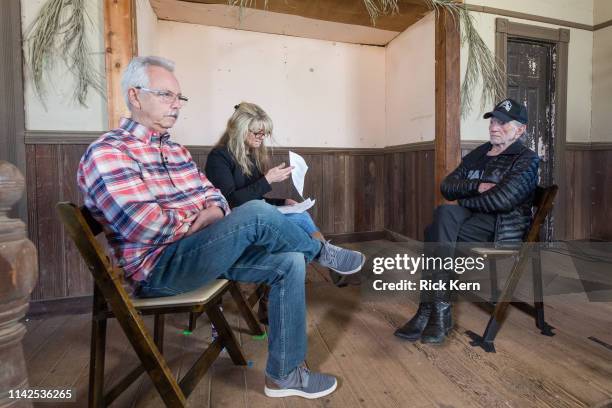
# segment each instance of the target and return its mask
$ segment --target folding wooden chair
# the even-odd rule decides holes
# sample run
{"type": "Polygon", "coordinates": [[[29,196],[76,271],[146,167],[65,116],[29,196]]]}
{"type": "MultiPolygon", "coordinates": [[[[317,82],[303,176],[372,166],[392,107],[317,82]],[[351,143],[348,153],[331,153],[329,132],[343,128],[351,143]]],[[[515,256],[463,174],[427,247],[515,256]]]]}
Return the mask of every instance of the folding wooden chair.
{"type": "Polygon", "coordinates": [[[553,202],[558,190],[557,184],[546,188],[542,187],[537,187],[533,206],[535,210],[532,224],[523,241],[527,245],[522,245],[518,250],[487,248],[472,248],[472,252],[487,258],[489,265],[492,304],[473,293],[465,294],[472,300],[492,314],[482,337],[471,331],[465,332],[472,338],[471,345],[481,347],[488,352],[495,352],[494,340],[505,320],[508,306],[512,305],[535,318],[535,323],[543,335],[554,336],[553,327],[546,323],[544,315],[543,290],[540,255],[539,250],[534,251],[532,244],[540,241],[540,231],[543,224],[553,207],[553,202]],[[525,269],[530,255],[532,259],[534,301],[533,305],[514,299],[514,292],[525,269]],[[514,264],[501,292],[499,292],[496,264],[497,259],[514,257],[514,264]]]}
{"type": "Polygon", "coordinates": [[[188,396],[225,346],[234,364],[243,366],[247,363],[232,331],[219,307],[220,298],[229,291],[253,334],[262,335],[263,331],[246,300],[235,282],[219,279],[197,290],[174,296],[155,298],[131,299],[122,283],[124,271],[112,266],[102,247],[94,237],[102,231],[102,227],[96,222],[85,207],[80,208],[69,202],[56,204],[60,217],[68,233],[75,243],[94,278],[89,393],[89,407],[100,407],[109,405],[146,370],[167,407],[184,407],[188,396]],[[200,356],[179,382],[173,376],[163,356],[164,318],[166,313],[206,313],[219,335],[200,356]],[[142,363],[130,372],[105,394],[103,386],[107,319],[115,317],[142,363]],[[145,326],[141,315],[154,315],[154,333],[152,338],[145,326]]]}

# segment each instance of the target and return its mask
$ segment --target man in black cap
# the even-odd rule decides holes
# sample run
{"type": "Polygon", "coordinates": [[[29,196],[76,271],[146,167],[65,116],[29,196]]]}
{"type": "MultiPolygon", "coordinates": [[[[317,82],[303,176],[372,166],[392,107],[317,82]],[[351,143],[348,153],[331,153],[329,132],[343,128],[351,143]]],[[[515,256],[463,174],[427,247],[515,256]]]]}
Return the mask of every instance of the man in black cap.
{"type": "MultiPolygon", "coordinates": [[[[480,146],[464,157],[458,168],[448,175],[441,184],[441,192],[446,200],[456,201],[458,205],[444,204],[435,210],[433,223],[425,229],[425,243],[436,243],[433,255],[442,257],[453,256],[456,242],[488,242],[503,243],[521,241],[531,222],[531,205],[538,180],[539,159],[536,153],[523,145],[518,139],[526,132],[527,112],[526,107],[511,99],[505,99],[495,106],[494,110],[485,114],[484,119],[490,119],[489,128],[490,141],[480,146]]],[[[396,336],[412,341],[420,339],[424,343],[442,343],[452,328],[450,292],[447,284],[446,290],[421,291],[421,300],[415,316],[395,332],[396,336]]],[[[450,280],[450,270],[424,272],[422,279],[446,282],[450,280]]]]}

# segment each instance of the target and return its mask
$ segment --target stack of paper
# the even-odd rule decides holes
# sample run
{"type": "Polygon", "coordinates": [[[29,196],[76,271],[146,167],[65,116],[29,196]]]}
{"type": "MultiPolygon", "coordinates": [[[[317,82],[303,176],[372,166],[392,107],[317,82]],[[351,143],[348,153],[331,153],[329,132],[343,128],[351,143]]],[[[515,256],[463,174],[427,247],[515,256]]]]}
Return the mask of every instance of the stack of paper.
{"type": "Polygon", "coordinates": [[[293,205],[278,206],[277,208],[280,212],[284,214],[297,213],[301,213],[305,211],[314,206],[316,200],[312,200],[309,198],[304,201],[300,203],[293,205]]]}

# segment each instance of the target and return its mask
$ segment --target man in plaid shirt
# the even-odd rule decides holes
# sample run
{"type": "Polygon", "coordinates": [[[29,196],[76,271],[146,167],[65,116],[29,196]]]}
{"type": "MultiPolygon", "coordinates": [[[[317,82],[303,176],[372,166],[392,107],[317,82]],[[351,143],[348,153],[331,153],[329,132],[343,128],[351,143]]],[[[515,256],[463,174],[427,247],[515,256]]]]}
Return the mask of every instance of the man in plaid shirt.
{"type": "Polygon", "coordinates": [[[136,57],[129,63],[122,80],[122,87],[131,115],[131,119],[122,119],[119,127],[103,135],[89,146],[79,165],[77,180],[85,199],[85,204],[95,218],[102,224],[115,256],[130,281],[135,285],[137,294],[144,297],[167,296],[193,290],[218,278],[267,284],[271,287],[269,299],[269,353],[266,371],[265,394],[273,397],[298,396],[317,399],[336,390],[337,382],[333,376],[310,372],[304,365],[306,350],[305,299],[305,264],[313,260],[342,274],[359,272],[365,261],[363,254],[313,239],[299,227],[289,221],[275,208],[262,201],[251,201],[230,212],[227,201],[199,170],[186,149],[171,140],[167,131],[176,123],[181,108],[188,100],[181,93],[172,62],[158,57],[136,57]]]}

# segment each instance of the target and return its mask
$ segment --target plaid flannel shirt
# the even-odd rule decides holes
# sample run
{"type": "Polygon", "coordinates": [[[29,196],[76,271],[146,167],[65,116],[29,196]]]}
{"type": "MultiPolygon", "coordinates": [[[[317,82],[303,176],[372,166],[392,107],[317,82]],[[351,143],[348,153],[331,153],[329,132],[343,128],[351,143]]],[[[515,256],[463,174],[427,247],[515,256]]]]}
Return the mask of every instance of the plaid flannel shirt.
{"type": "Polygon", "coordinates": [[[184,236],[200,211],[211,206],[219,206],[227,216],[230,210],[226,199],[198,169],[186,148],[169,140],[169,133],[159,134],[132,120],[123,118],[119,127],[103,135],[90,145],[81,159],[77,175],[77,182],[84,196],[84,203],[95,219],[103,225],[109,243],[120,266],[125,270],[126,278],[136,281],[145,280],[164,249],[184,236]]]}

